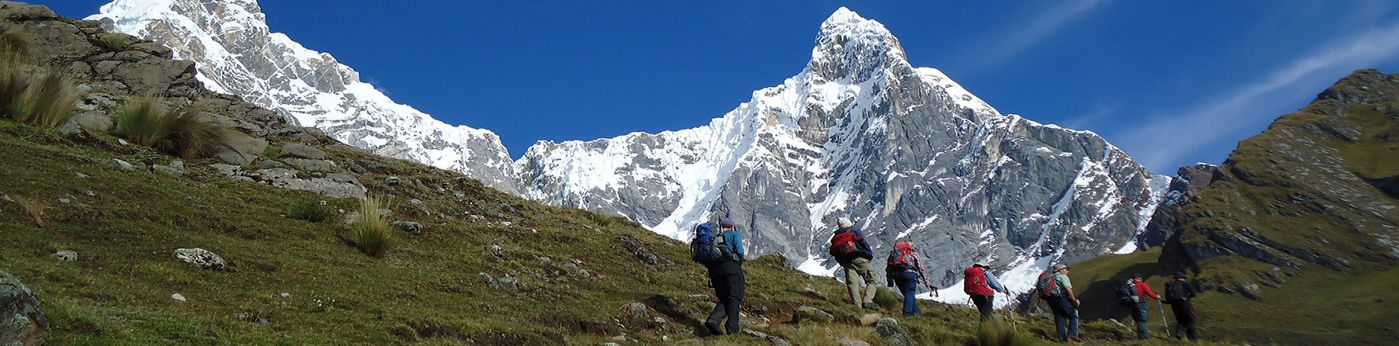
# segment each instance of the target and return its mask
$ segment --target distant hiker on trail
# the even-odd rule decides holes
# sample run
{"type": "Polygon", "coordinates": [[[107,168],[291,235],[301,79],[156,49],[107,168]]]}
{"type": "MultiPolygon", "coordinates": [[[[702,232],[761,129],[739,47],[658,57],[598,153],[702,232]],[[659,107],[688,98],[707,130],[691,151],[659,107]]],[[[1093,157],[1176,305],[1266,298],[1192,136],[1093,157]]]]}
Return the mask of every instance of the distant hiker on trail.
{"type": "Polygon", "coordinates": [[[829,252],[844,269],[846,276],[846,283],[853,303],[866,309],[877,310],[873,300],[877,287],[874,283],[875,279],[872,262],[873,256],[873,251],[866,241],[865,236],[861,231],[852,228],[854,223],[849,219],[842,217],[837,222],[838,227],[831,239],[829,252]]]}
{"type": "Polygon", "coordinates": [[[1040,295],[1049,305],[1054,315],[1057,333],[1059,341],[1066,342],[1072,339],[1078,340],[1080,321],[1077,309],[1081,302],[1076,296],[1073,290],[1072,285],[1068,277],[1069,267],[1062,264],[1053,266],[1053,271],[1048,271],[1041,273],[1036,286],[1040,295]]]}
{"type": "Polygon", "coordinates": [[[1148,325],[1148,305],[1144,297],[1159,300],[1163,299],[1151,290],[1150,286],[1144,281],[1141,273],[1134,273],[1132,277],[1120,283],[1117,289],[1117,295],[1121,304],[1130,310],[1133,319],[1137,325],[1138,337],[1141,340],[1147,340],[1151,338],[1148,325]]]}
{"type": "Polygon", "coordinates": [[[994,274],[989,271],[989,262],[982,260],[975,263],[964,271],[964,292],[969,295],[981,314],[981,322],[991,321],[993,314],[993,306],[995,292],[1002,292],[1009,295],[1008,290],[1002,285],[998,281],[994,274]]]}
{"type": "Polygon", "coordinates": [[[1192,341],[1197,341],[1196,320],[1195,315],[1191,301],[1196,295],[1194,287],[1186,280],[1187,276],[1184,272],[1176,272],[1173,276],[1173,280],[1168,282],[1165,287],[1166,302],[1172,306],[1172,311],[1176,320],[1176,326],[1173,332],[1177,339],[1187,336],[1192,341]],[[1184,328],[1184,334],[1181,332],[1184,328]]]}
{"type": "Polygon", "coordinates": [[[696,227],[696,236],[691,242],[692,260],[707,266],[710,282],[719,301],[703,324],[712,335],[722,335],[726,329],[728,334],[737,334],[740,329],[740,309],[745,293],[745,274],[742,266],[747,254],[743,246],[741,234],[736,230],[734,222],[728,218],[720,220],[719,231],[714,230],[712,224],[706,223],[696,227]],[[726,319],[725,330],[720,330],[720,323],[726,319]]]}
{"type": "Polygon", "coordinates": [[[922,312],[917,303],[916,297],[918,284],[922,283],[932,291],[933,295],[937,296],[937,288],[927,280],[919,257],[913,245],[907,241],[898,241],[889,255],[886,267],[886,275],[889,285],[899,289],[904,298],[903,316],[921,316],[922,312]]]}

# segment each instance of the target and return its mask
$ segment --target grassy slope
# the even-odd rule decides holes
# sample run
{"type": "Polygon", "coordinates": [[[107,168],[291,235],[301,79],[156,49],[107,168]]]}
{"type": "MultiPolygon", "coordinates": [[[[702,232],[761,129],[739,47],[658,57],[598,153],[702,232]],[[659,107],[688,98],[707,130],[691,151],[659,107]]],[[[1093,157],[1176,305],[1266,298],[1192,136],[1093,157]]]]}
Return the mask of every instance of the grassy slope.
{"type": "MultiPolygon", "coordinates": [[[[1399,270],[1394,270],[1393,246],[1382,239],[1399,237],[1395,232],[1399,213],[1395,200],[1363,182],[1348,178],[1347,174],[1369,179],[1399,176],[1399,142],[1392,139],[1399,131],[1399,119],[1394,114],[1399,102],[1344,104],[1336,99],[1356,100],[1344,96],[1320,99],[1301,111],[1278,118],[1265,132],[1243,141],[1222,168],[1232,177],[1214,182],[1182,209],[1185,231],[1181,236],[1186,243],[1208,244],[1211,236],[1228,237],[1245,227],[1287,246],[1346,260],[1352,266],[1345,273],[1283,254],[1287,259],[1301,264],[1300,268],[1279,268],[1263,262],[1236,256],[1217,257],[1199,262],[1200,278],[1216,287],[1231,287],[1237,283],[1258,283],[1260,301],[1211,291],[1201,296],[1196,304],[1206,337],[1293,344],[1377,343],[1399,337],[1394,326],[1399,319],[1399,289],[1399,270]],[[1328,129],[1354,130],[1355,140],[1342,140],[1328,129]]],[[[1077,275],[1120,278],[1134,271],[1166,275],[1153,253],[1103,257],[1079,264],[1077,275]]],[[[1376,71],[1361,71],[1339,82],[1322,95],[1394,95],[1399,89],[1394,79],[1376,71]]],[[[1089,293],[1094,300],[1110,300],[1113,292],[1105,287],[1089,293]]],[[[1089,317],[1103,318],[1115,316],[1105,311],[1094,311],[1089,317]]],[[[1152,280],[1153,287],[1163,288],[1162,279],[1152,280]]],[[[1393,96],[1368,96],[1372,100],[1393,96]]]]}

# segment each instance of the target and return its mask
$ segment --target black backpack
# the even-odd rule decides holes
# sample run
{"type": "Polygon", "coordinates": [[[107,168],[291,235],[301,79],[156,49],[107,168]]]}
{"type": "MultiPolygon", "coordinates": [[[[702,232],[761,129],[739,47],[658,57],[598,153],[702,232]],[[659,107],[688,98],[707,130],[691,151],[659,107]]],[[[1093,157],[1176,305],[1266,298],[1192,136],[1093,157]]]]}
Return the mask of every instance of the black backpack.
{"type": "Polygon", "coordinates": [[[1133,279],[1129,279],[1117,286],[1116,293],[1120,303],[1124,305],[1134,305],[1142,301],[1141,300],[1135,283],[1133,279]]]}
{"type": "Polygon", "coordinates": [[[1167,283],[1165,293],[1167,301],[1188,301],[1192,296],[1191,288],[1187,282],[1177,281],[1171,281],[1167,283]]]}

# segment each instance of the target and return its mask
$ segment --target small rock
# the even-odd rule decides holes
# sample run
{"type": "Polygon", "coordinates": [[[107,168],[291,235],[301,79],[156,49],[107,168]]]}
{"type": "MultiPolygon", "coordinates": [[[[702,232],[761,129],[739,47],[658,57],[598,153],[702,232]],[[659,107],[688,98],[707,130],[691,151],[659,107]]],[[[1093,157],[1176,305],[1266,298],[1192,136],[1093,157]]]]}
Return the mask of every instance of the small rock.
{"type": "Polygon", "coordinates": [[[627,305],[626,309],[628,314],[633,317],[639,319],[647,319],[649,315],[646,304],[635,302],[627,305]]]}
{"type": "Polygon", "coordinates": [[[598,345],[602,346],[621,346],[621,345],[615,342],[605,342],[598,345]]]}
{"type": "Polygon", "coordinates": [[[181,160],[174,160],[168,165],[152,165],[152,170],[156,173],[176,177],[182,176],[188,172],[181,160]]]}
{"type": "Polygon", "coordinates": [[[61,261],[67,261],[69,262],[78,260],[78,254],[76,251],[68,250],[61,250],[54,253],[53,256],[61,261]]]}
{"type": "Polygon", "coordinates": [[[78,178],[89,178],[90,176],[81,172],[77,172],[75,173],[78,178]]]}
{"type": "Polygon", "coordinates": [[[879,313],[868,313],[860,316],[860,321],[861,325],[866,326],[872,326],[876,324],[884,316],[879,313]]]}
{"type": "Polygon", "coordinates": [[[830,323],[834,321],[834,316],[831,314],[820,309],[808,306],[802,306],[797,308],[795,317],[798,324],[811,323],[830,323]]]}
{"type": "Polygon", "coordinates": [[[174,293],[170,296],[172,300],[174,300],[178,302],[186,302],[187,300],[184,296],[178,293],[174,293]]]}
{"type": "Polygon", "coordinates": [[[95,197],[96,195],[94,191],[90,190],[85,190],[83,193],[88,196],[91,197],[95,197]]]}
{"type": "Polygon", "coordinates": [[[391,223],[394,227],[402,231],[415,235],[420,235],[423,229],[423,225],[419,223],[415,222],[407,221],[395,221],[391,223]]]}
{"type": "Polygon", "coordinates": [[[789,346],[792,344],[785,339],[772,335],[764,333],[751,329],[743,329],[742,333],[761,339],[765,339],[772,343],[772,345],[777,346],[789,346]]]}
{"type": "Polygon", "coordinates": [[[500,289],[501,287],[499,281],[493,276],[485,272],[481,272],[477,274],[480,275],[490,288],[495,289],[500,289]]]}
{"type": "Polygon", "coordinates": [[[910,338],[906,329],[899,325],[898,321],[892,318],[881,318],[875,325],[875,331],[887,342],[893,346],[914,346],[918,344],[910,338]]]}
{"type": "Polygon", "coordinates": [[[128,143],[126,140],[118,138],[118,143],[122,145],[129,145],[129,141],[128,143]]]}
{"type": "Polygon", "coordinates": [[[388,185],[398,185],[401,183],[401,179],[397,176],[390,176],[386,178],[385,179],[385,184],[388,185]]]}
{"type": "Polygon", "coordinates": [[[40,343],[45,339],[49,329],[48,321],[40,308],[40,302],[38,297],[16,277],[0,270],[0,322],[0,345],[25,345],[27,340],[40,343]]]}
{"type": "Polygon", "coordinates": [[[624,342],[628,339],[624,336],[626,335],[619,335],[617,336],[616,336],[609,338],[609,340],[623,342],[624,342]]]}
{"type": "Polygon", "coordinates": [[[843,337],[843,338],[836,340],[836,344],[842,346],[870,346],[869,343],[861,340],[855,339],[848,337],[843,337]]]}
{"type": "Polygon", "coordinates": [[[258,325],[265,325],[270,322],[264,317],[256,313],[252,312],[241,312],[237,314],[236,313],[235,318],[242,321],[250,322],[254,323],[258,325]]]}
{"type": "Polygon", "coordinates": [[[290,294],[287,292],[280,292],[278,295],[279,297],[283,299],[287,299],[290,298],[290,294]]]}
{"type": "Polygon", "coordinates": [[[488,247],[488,251],[493,255],[497,257],[504,257],[503,251],[503,247],[497,244],[493,244],[488,247]]]}
{"type": "Polygon", "coordinates": [[[135,166],[125,161],[118,159],[113,159],[108,165],[120,170],[125,171],[135,171],[135,166]]]}
{"type": "Polygon", "coordinates": [[[289,143],[282,146],[279,158],[285,158],[289,157],[318,160],[322,160],[326,158],[325,152],[321,150],[311,146],[299,143],[289,143]]]}
{"type": "Polygon", "coordinates": [[[639,240],[628,235],[621,235],[616,239],[622,243],[623,247],[633,254],[637,258],[643,262],[653,266],[666,267],[674,266],[674,262],[663,256],[656,254],[647,247],[639,240]]]}
{"type": "Polygon", "coordinates": [[[71,203],[71,200],[68,198],[58,198],[57,201],[62,204],[67,204],[71,203]]]}
{"type": "Polygon", "coordinates": [[[803,287],[802,293],[806,295],[811,297],[825,300],[827,297],[825,294],[810,287],[803,287]]]}
{"type": "Polygon", "coordinates": [[[210,251],[200,248],[182,248],[174,251],[174,255],[179,259],[183,261],[197,266],[202,269],[217,270],[221,270],[225,268],[226,262],[218,255],[210,251]]]}

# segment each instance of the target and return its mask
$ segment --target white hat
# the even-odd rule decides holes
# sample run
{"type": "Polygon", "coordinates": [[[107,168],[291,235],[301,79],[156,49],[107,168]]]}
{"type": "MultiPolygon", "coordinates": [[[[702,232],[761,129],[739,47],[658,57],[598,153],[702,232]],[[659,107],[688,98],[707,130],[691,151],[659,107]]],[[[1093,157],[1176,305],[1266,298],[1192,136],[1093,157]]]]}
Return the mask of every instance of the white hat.
{"type": "Polygon", "coordinates": [[[974,263],[975,266],[979,266],[985,268],[989,268],[989,264],[988,261],[984,260],[979,260],[974,263]]]}
{"type": "Polygon", "coordinates": [[[849,227],[853,226],[853,222],[850,219],[843,217],[837,219],[837,225],[842,228],[849,227]]]}

